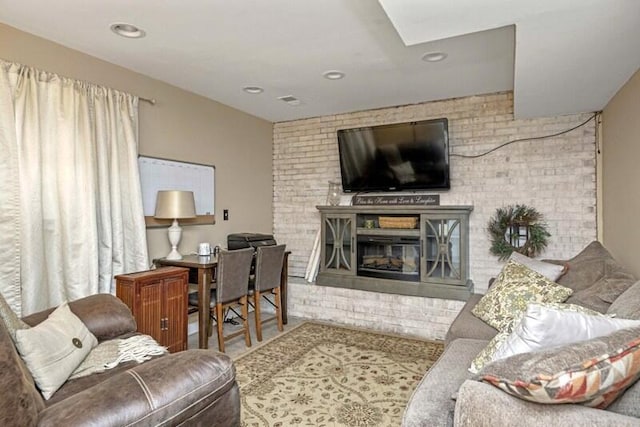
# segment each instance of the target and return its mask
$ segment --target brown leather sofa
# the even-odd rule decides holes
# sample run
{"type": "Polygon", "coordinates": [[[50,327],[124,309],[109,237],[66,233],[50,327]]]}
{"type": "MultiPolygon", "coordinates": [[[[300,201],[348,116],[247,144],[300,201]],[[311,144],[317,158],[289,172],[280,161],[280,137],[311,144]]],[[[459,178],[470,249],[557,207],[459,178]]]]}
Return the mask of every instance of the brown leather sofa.
{"type": "MultiPolygon", "coordinates": [[[[105,372],[68,381],[46,402],[37,389],[31,375],[17,352],[4,323],[0,319],[0,426],[192,426],[240,426],[240,401],[233,363],[226,355],[210,350],[191,350],[158,357],[141,364],[127,362],[105,372]]],[[[101,294],[84,298],[70,303],[70,308],[100,341],[135,335],[136,324],[128,308],[111,294],[101,294]]],[[[53,309],[23,317],[25,322],[33,326],[44,320],[53,309]]]]}

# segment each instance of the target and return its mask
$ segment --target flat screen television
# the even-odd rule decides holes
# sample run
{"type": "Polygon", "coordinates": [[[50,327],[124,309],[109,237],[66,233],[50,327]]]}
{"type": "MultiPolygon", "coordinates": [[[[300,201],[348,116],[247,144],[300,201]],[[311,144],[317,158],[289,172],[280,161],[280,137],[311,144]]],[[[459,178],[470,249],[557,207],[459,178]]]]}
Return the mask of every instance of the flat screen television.
{"type": "Polygon", "coordinates": [[[343,189],[346,192],[420,190],[450,189],[449,165],[448,120],[443,118],[432,120],[339,130],[338,135],[339,154],[343,189]]]}

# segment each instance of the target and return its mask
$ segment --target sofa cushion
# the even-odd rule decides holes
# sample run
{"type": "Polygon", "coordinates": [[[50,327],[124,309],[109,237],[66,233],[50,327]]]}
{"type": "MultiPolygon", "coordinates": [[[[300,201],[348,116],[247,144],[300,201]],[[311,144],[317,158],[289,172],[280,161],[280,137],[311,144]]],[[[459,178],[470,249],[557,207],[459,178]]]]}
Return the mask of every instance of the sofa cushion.
{"type": "MultiPolygon", "coordinates": [[[[115,296],[110,294],[96,294],[69,302],[69,306],[72,312],[84,323],[91,333],[95,335],[98,341],[108,340],[122,335],[131,333],[136,331],[137,327],[135,320],[126,304],[115,296]]],[[[51,308],[46,310],[32,314],[23,318],[23,321],[32,326],[39,324],[47,318],[56,308],[51,308]]]]}
{"type": "Polygon", "coordinates": [[[560,264],[568,264],[568,269],[564,275],[558,279],[558,283],[577,291],[588,288],[603,276],[604,266],[604,261],[608,259],[613,259],[611,255],[601,243],[597,241],[593,241],[588,245],[579,253],[572,258],[566,261],[562,260],[543,260],[548,262],[560,264]]]}
{"type": "Polygon", "coordinates": [[[460,338],[467,338],[485,340],[491,340],[498,332],[498,331],[471,313],[473,308],[483,296],[482,294],[472,294],[454,320],[447,332],[445,339],[445,348],[454,340],[460,338]]]}
{"type": "MultiPolygon", "coordinates": [[[[567,302],[581,305],[605,314],[610,305],[627,289],[635,283],[636,278],[621,265],[620,265],[600,242],[594,241],[573,258],[566,262],[569,266],[566,273],[558,279],[558,283],[574,290],[573,294],[568,298],[567,302]]],[[[560,263],[562,261],[553,261],[560,263]]]]}
{"type": "Polygon", "coordinates": [[[71,396],[97,385],[113,377],[138,365],[140,365],[136,362],[124,362],[112,369],[107,370],[103,372],[75,379],[71,379],[66,382],[53,394],[51,398],[45,401],[45,405],[48,407],[64,400],[71,396]]]}
{"type": "Polygon", "coordinates": [[[620,295],[634,284],[637,279],[630,273],[614,260],[605,260],[603,264],[604,268],[603,277],[587,288],[576,292],[569,298],[568,302],[578,304],[593,309],[602,313],[606,313],[609,307],[620,295]]]}
{"type": "Polygon", "coordinates": [[[614,315],[619,318],[632,319],[640,320],[640,281],[637,281],[617,298],[616,299],[607,310],[607,314],[614,315]]]}
{"type": "Polygon", "coordinates": [[[67,303],[63,303],[45,321],[31,328],[16,330],[16,346],[20,354],[30,371],[44,398],[49,399],[53,394],[69,377],[72,372],[76,369],[97,343],[96,339],[77,316],[71,312],[67,303]]]}
{"type": "Polygon", "coordinates": [[[628,427],[638,427],[638,419],[612,412],[592,408],[576,404],[554,405],[545,405],[518,399],[488,384],[475,381],[465,381],[460,387],[455,409],[454,425],[460,427],[628,427]]]}
{"type": "Polygon", "coordinates": [[[492,286],[473,309],[472,313],[490,325],[498,330],[502,330],[520,313],[524,311],[529,302],[564,302],[573,291],[549,280],[544,276],[517,262],[510,260],[505,265],[492,286]]]}
{"type": "Polygon", "coordinates": [[[439,359],[429,370],[420,382],[410,398],[403,417],[403,427],[434,426],[448,426],[452,425],[455,402],[452,397],[463,382],[472,376],[466,369],[474,355],[478,353],[486,344],[486,340],[462,339],[455,339],[446,349],[439,359]]]}
{"type": "Polygon", "coordinates": [[[609,411],[638,418],[640,418],[640,381],[637,381],[624,392],[622,396],[615,400],[607,409],[609,411]]]}
{"type": "Polygon", "coordinates": [[[612,403],[627,388],[640,378],[640,327],[621,329],[607,336],[546,350],[520,354],[488,364],[480,373],[478,378],[495,386],[508,393],[520,398],[539,403],[551,404],[562,403],[579,403],[592,407],[603,409],[612,403]]]}
{"type": "Polygon", "coordinates": [[[513,251],[510,256],[509,259],[526,266],[544,276],[555,283],[565,272],[569,265],[565,265],[546,262],[528,257],[515,251],[513,251]]]}
{"type": "Polygon", "coordinates": [[[194,349],[163,356],[136,366],[89,388],[72,395],[42,411],[39,426],[67,426],[71,419],[76,426],[93,425],[132,426],[130,427],[189,425],[216,426],[239,426],[239,401],[233,363],[228,356],[212,350],[198,350],[194,349]],[[209,411],[209,419],[199,420],[199,414],[209,411]],[[229,392],[234,399],[225,399],[229,392]]]}
{"type": "Polygon", "coordinates": [[[1,392],[0,407],[0,426],[33,426],[37,424],[39,412],[45,407],[43,399],[37,390],[33,379],[31,375],[15,349],[14,343],[2,321],[0,321],[0,388],[1,392]]]}

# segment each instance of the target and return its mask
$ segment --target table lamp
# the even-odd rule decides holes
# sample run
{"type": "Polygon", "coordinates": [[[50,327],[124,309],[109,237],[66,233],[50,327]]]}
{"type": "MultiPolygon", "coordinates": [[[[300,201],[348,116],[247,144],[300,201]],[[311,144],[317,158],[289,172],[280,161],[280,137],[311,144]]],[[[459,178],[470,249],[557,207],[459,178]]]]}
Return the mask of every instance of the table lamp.
{"type": "Polygon", "coordinates": [[[158,191],[157,195],[156,208],[154,217],[160,219],[173,219],[173,223],[168,229],[168,236],[171,246],[171,250],[165,259],[174,260],[178,260],[182,259],[182,255],[178,251],[177,247],[181,238],[181,233],[182,229],[178,223],[178,219],[191,218],[196,217],[194,197],[193,192],[187,191],[170,190],[168,191],[158,191]]]}

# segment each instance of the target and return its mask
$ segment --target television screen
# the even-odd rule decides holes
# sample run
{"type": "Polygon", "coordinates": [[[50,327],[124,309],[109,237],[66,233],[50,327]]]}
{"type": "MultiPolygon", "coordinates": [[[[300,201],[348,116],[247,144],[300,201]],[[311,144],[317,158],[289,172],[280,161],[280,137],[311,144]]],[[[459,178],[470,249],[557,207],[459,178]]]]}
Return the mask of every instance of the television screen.
{"type": "Polygon", "coordinates": [[[449,172],[448,123],[446,118],[441,119],[341,130],[337,131],[343,190],[347,192],[415,190],[430,189],[450,189],[449,172]]]}

